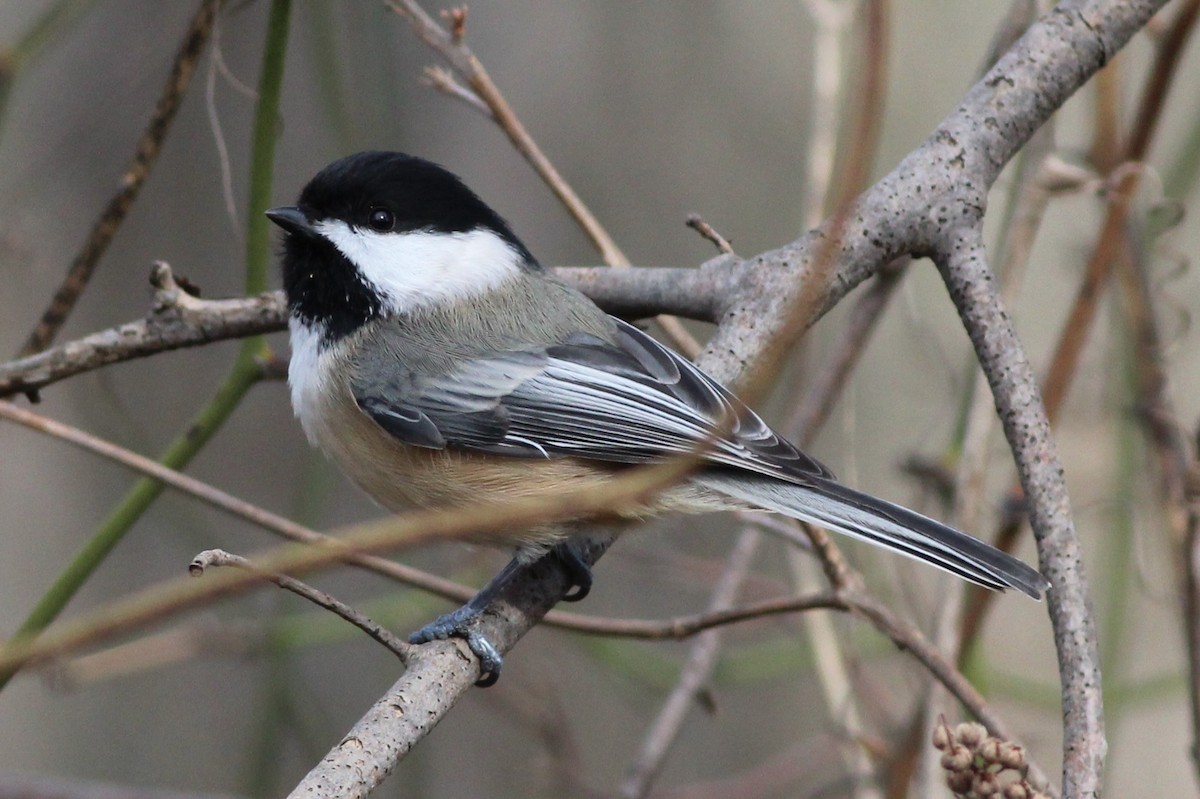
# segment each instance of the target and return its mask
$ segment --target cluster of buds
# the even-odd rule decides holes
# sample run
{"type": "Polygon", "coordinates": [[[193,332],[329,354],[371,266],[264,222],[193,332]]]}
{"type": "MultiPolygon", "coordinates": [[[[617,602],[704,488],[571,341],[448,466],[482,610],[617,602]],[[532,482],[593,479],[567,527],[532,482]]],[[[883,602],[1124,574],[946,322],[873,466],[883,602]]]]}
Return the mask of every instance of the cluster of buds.
{"type": "Polygon", "coordinates": [[[942,752],[941,763],[946,773],[948,787],[956,796],[965,799],[1045,799],[1045,795],[1032,787],[1027,780],[1027,765],[1024,749],[1019,744],[989,736],[985,727],[976,722],[962,723],[952,728],[940,717],[933,733],[932,744],[942,752]]]}

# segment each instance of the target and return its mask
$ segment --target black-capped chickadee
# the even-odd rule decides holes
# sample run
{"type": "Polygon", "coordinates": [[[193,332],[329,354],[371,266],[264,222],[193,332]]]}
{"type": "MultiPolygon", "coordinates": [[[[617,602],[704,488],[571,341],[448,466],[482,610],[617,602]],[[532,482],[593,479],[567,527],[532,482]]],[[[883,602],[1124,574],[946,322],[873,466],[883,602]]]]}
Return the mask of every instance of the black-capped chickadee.
{"type": "MultiPolygon", "coordinates": [[[[266,214],[286,231],[282,259],[292,351],[289,378],[293,408],[307,435],[357,484],[387,509],[494,502],[597,485],[625,467],[702,450],[704,465],[683,482],[627,516],[753,508],[783,513],[891,549],[992,589],[1015,588],[1037,599],[1049,583],[1039,572],[1009,555],[925,516],[840,485],[829,470],[782,438],[714,379],[640,330],[607,314],[541,266],[504,220],[450,172],[428,161],[400,153],[364,151],[323,168],[304,188],[295,207],[272,208],[266,214]]],[[[567,566],[581,598],[590,585],[590,573],[569,545],[581,526],[571,522],[510,531],[506,538],[526,561],[551,552],[567,566]]],[[[481,603],[473,602],[413,635],[416,642],[462,634],[481,660],[482,684],[495,681],[501,656],[471,625],[481,603]]]]}

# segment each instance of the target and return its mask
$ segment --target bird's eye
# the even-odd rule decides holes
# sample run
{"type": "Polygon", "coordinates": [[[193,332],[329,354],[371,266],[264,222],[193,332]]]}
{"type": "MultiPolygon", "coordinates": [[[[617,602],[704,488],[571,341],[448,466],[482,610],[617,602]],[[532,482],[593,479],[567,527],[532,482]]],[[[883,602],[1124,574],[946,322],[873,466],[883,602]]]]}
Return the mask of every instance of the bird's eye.
{"type": "Polygon", "coordinates": [[[370,227],[377,232],[389,232],[394,228],[395,222],[394,214],[389,210],[385,208],[378,208],[371,210],[368,221],[370,227]]]}

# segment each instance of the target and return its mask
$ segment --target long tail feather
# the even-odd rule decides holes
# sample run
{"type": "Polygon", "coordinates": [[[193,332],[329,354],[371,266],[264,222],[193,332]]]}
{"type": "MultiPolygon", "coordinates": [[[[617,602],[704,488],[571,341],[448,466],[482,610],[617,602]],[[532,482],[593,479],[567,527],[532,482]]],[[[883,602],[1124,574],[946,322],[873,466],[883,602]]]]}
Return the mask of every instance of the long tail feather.
{"type": "Polygon", "coordinates": [[[833,481],[814,476],[806,486],[754,474],[721,472],[709,472],[692,478],[713,490],[759,507],[809,522],[871,543],[930,564],[966,580],[997,590],[1015,588],[1038,600],[1050,584],[1041,573],[1016,558],[964,533],[913,511],[852,489],[833,481]]]}

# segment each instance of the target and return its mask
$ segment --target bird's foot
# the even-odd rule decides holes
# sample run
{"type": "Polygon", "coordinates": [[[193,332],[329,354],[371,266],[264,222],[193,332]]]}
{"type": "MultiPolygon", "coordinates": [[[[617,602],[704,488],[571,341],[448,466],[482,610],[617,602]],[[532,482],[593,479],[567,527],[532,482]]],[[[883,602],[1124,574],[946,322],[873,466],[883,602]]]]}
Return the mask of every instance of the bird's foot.
{"type": "Polygon", "coordinates": [[[479,660],[480,676],[475,685],[481,687],[491,686],[498,680],[503,664],[503,658],[499,651],[478,628],[484,608],[472,601],[440,617],[408,636],[411,644],[419,644],[456,637],[464,639],[471,651],[479,660]]]}
{"type": "MultiPolygon", "coordinates": [[[[503,658],[499,650],[482,631],[482,621],[487,608],[502,596],[506,587],[517,574],[531,565],[518,558],[512,561],[466,604],[440,617],[409,636],[409,643],[419,644],[456,637],[464,639],[472,653],[479,659],[480,677],[475,684],[480,687],[492,686],[498,680],[503,664],[503,658]]],[[[589,594],[593,581],[592,572],[579,547],[568,542],[562,542],[545,555],[542,562],[553,561],[566,577],[570,584],[561,601],[580,601],[589,594]]]]}

